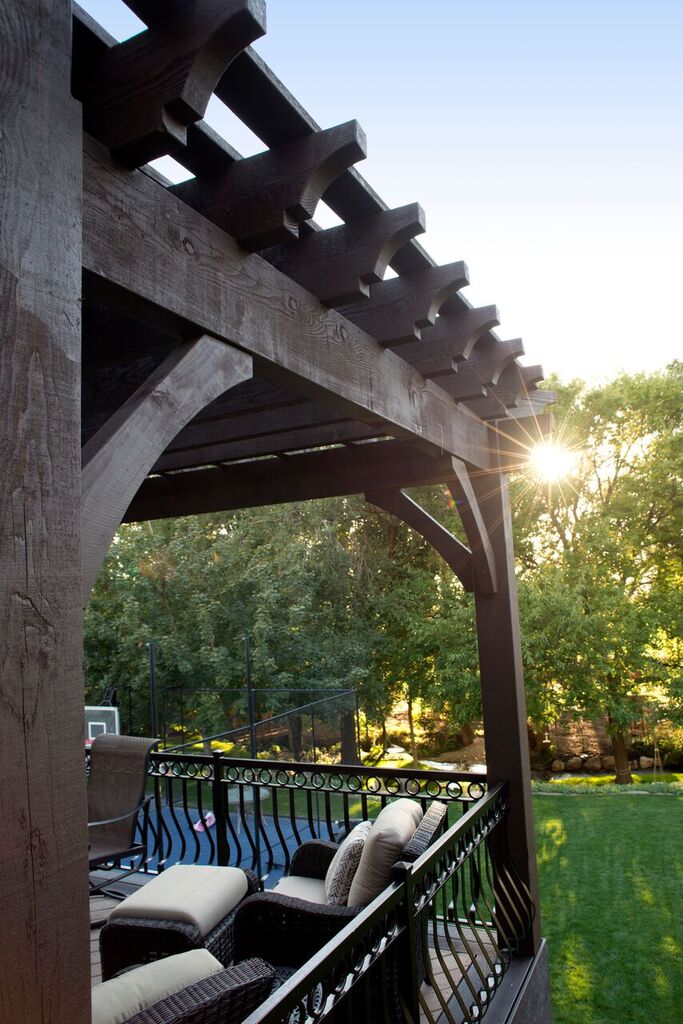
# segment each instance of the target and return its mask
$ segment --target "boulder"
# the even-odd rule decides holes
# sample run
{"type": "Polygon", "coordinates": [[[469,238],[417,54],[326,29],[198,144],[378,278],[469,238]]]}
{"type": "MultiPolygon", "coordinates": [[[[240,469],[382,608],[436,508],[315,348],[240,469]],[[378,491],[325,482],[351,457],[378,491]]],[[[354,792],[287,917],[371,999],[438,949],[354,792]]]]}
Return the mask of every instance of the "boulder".
{"type": "Polygon", "coordinates": [[[602,768],[606,770],[615,770],[615,757],[612,755],[604,755],[601,760],[602,764],[602,768]]]}
{"type": "Polygon", "coordinates": [[[650,757],[644,756],[639,757],[639,767],[642,769],[649,769],[653,768],[654,764],[654,759],[650,757]]]}
{"type": "Polygon", "coordinates": [[[578,771],[582,770],[583,766],[583,759],[577,756],[573,756],[568,758],[565,764],[565,769],[568,771],[578,771]]]}
{"type": "Polygon", "coordinates": [[[551,767],[551,771],[556,772],[563,772],[565,768],[564,763],[562,760],[557,759],[552,762],[551,767]]]}
{"type": "Polygon", "coordinates": [[[602,762],[600,756],[592,755],[587,758],[584,762],[584,770],[592,772],[601,771],[602,767],[602,762]]]}

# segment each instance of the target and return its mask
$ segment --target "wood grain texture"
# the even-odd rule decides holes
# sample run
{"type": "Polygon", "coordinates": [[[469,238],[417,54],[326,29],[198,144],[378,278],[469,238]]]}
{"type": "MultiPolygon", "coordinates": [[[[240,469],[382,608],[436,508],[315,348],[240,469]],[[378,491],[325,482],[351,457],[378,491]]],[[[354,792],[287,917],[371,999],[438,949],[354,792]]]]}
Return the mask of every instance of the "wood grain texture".
{"type": "Polygon", "coordinates": [[[248,249],[256,251],[298,238],[300,224],[312,217],[323,194],[334,178],[366,154],[365,134],[355,120],[318,132],[259,154],[216,167],[213,174],[209,168],[205,177],[173,186],[171,190],[184,201],[230,233],[248,249]]]}
{"type": "Polygon", "coordinates": [[[459,261],[448,265],[430,268],[377,283],[371,286],[369,297],[356,303],[338,307],[339,312],[369,334],[382,344],[399,344],[420,338],[420,329],[433,324],[443,303],[470,282],[466,263],[459,261]]]}
{"type": "Polygon", "coordinates": [[[447,480],[453,472],[449,457],[432,458],[407,443],[395,441],[380,441],[319,452],[312,452],[192,472],[192,488],[182,473],[150,478],[143,483],[124,517],[125,522],[204,513],[361,493],[373,487],[384,489],[426,485],[447,480]]]}
{"type": "Polygon", "coordinates": [[[477,584],[482,593],[495,593],[497,586],[497,578],[494,555],[488,533],[467,468],[460,460],[452,458],[454,477],[447,483],[462,522],[472,554],[472,568],[477,580],[477,584]]]}
{"type": "Polygon", "coordinates": [[[85,1024],[90,1021],[86,805],[83,742],[82,620],[80,604],[79,445],[81,223],[81,110],[70,94],[71,5],[62,0],[5,0],[0,6],[0,102],[2,186],[0,190],[0,609],[0,755],[3,761],[0,794],[0,899],[4,921],[0,934],[0,1020],[5,1024],[85,1024]]]}
{"type": "Polygon", "coordinates": [[[537,912],[531,930],[519,951],[519,955],[532,955],[538,950],[541,939],[541,928],[526,721],[527,723],[508,486],[507,477],[499,473],[471,474],[472,486],[490,541],[495,561],[497,588],[495,592],[483,592],[475,575],[475,603],[488,783],[492,786],[507,780],[510,795],[506,826],[509,853],[522,880],[529,890],[537,912]]]}
{"type": "Polygon", "coordinates": [[[469,407],[484,419],[498,419],[507,417],[509,409],[513,407],[521,400],[532,399],[535,392],[535,385],[543,379],[543,368],[539,365],[525,367],[513,361],[504,368],[494,385],[489,388],[489,397],[479,402],[471,402],[469,407]]]}
{"type": "Polygon", "coordinates": [[[264,250],[263,255],[274,266],[318,297],[325,305],[336,306],[352,302],[369,294],[369,284],[381,281],[393,255],[411,238],[425,230],[424,212],[417,203],[405,206],[307,235],[294,242],[264,250]]]}
{"type": "Polygon", "coordinates": [[[455,312],[440,316],[434,326],[426,329],[423,334],[422,340],[408,345],[401,345],[399,355],[426,376],[432,377],[453,372],[458,363],[469,358],[478,340],[499,323],[499,314],[496,306],[467,307],[455,312]]]}
{"type": "Polygon", "coordinates": [[[265,3],[261,0],[194,0],[168,16],[158,27],[151,28],[103,52],[88,74],[82,72],[81,87],[86,129],[107,145],[126,166],[139,166],[159,156],[173,152],[186,143],[186,126],[202,118],[214,89],[228,65],[240,51],[265,32],[265,3]]]}
{"type": "Polygon", "coordinates": [[[487,429],[475,416],[462,409],[432,382],[426,381],[393,352],[383,348],[333,310],[326,309],[315,298],[256,255],[248,253],[230,237],[139,171],[127,172],[116,167],[102,147],[90,141],[85,156],[83,259],[85,270],[95,277],[112,306],[135,304],[140,317],[175,316],[178,322],[220,337],[259,357],[259,374],[268,376],[362,421],[383,421],[389,434],[412,437],[434,452],[448,452],[484,469],[491,464],[487,429]]]}
{"type": "Polygon", "coordinates": [[[204,335],[194,341],[179,347],[84,446],[82,454],[82,533],[83,601],[87,601],[101,563],[128,506],[144,478],[180,428],[202,408],[230,388],[250,378],[253,373],[253,363],[248,355],[214,338],[204,335]]]}
{"type": "Polygon", "coordinates": [[[469,549],[411,498],[398,489],[365,491],[365,500],[387,512],[404,522],[423,537],[444,559],[460,580],[465,590],[469,592],[473,590],[472,558],[469,549]]]}

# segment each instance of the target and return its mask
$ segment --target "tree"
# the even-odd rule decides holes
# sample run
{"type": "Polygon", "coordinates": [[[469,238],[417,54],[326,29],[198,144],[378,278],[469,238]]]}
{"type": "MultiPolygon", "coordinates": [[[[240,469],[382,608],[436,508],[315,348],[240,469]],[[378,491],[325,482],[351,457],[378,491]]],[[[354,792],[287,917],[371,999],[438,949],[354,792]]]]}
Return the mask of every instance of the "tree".
{"type": "Polygon", "coordinates": [[[520,593],[530,707],[544,719],[567,710],[586,717],[605,715],[614,747],[618,782],[630,782],[626,731],[645,700],[658,706],[660,713],[673,714],[680,705],[680,665],[675,638],[681,634],[681,572],[680,539],[683,527],[681,442],[683,365],[675,362],[665,372],[621,376],[601,388],[589,388],[577,381],[559,388],[558,437],[576,452],[576,466],[568,480],[530,486],[527,479],[518,478],[514,494],[517,545],[521,568],[520,593]]]}

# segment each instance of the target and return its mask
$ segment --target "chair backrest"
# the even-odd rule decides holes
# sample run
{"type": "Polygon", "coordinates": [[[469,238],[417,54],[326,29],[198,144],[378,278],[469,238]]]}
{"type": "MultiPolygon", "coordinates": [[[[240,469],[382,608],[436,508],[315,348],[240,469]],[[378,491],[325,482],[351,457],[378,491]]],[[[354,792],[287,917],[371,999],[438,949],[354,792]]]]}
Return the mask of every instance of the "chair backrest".
{"type": "Polygon", "coordinates": [[[401,853],[401,861],[413,862],[422,854],[442,831],[447,821],[447,805],[438,801],[433,801],[427,810],[414,834],[404,847],[401,853]]]}
{"type": "MultiPolygon", "coordinates": [[[[101,734],[92,743],[90,754],[90,771],[87,790],[88,798],[88,822],[94,822],[115,818],[133,811],[140,806],[144,797],[150,753],[159,741],[151,738],[101,734]]],[[[94,827],[90,832],[124,848],[133,844],[136,816],[132,815],[122,821],[94,827]]]]}

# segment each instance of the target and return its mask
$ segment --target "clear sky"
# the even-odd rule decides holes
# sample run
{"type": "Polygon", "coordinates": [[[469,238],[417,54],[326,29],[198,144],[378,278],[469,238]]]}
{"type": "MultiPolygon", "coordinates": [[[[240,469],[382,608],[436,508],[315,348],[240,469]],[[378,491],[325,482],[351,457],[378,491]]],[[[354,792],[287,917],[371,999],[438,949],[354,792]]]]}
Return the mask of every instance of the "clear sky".
{"type": "MultiPolygon", "coordinates": [[[[323,128],[357,117],[368,136],[368,159],[357,167],[390,206],[419,200],[427,214],[427,231],[420,239],[439,263],[465,259],[473,282],[464,294],[475,304],[497,303],[501,314],[500,338],[523,337],[526,349],[525,363],[542,363],[546,371],[601,380],[621,370],[656,369],[683,355],[683,334],[678,306],[683,242],[683,0],[518,0],[422,0],[268,0],[268,33],[254,47],[323,128]]],[[[120,39],[136,30],[116,0],[90,0],[82,5],[120,39]]],[[[244,155],[261,149],[214,103],[207,117],[244,155]]]]}

